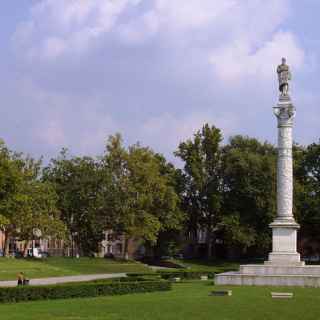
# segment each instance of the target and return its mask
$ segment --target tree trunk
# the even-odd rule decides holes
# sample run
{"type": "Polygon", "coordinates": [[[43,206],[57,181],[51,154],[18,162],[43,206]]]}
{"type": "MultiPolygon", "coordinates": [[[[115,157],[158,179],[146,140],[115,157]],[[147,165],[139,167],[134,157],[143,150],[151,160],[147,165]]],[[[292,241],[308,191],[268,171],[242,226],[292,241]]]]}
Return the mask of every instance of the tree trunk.
{"type": "Polygon", "coordinates": [[[212,250],[211,251],[211,259],[216,259],[216,236],[214,232],[211,235],[212,250]]]}
{"type": "Polygon", "coordinates": [[[7,231],[5,231],[5,236],[4,251],[4,255],[5,257],[9,257],[9,251],[10,237],[10,233],[7,231]]]}
{"type": "Polygon", "coordinates": [[[5,230],[3,230],[5,229],[1,230],[2,234],[2,245],[1,249],[4,256],[5,246],[5,230]]]}
{"type": "Polygon", "coordinates": [[[211,239],[207,239],[207,259],[210,260],[211,260],[212,256],[212,244],[211,239]]]}
{"type": "Polygon", "coordinates": [[[126,236],[125,237],[124,243],[123,258],[125,260],[129,260],[129,255],[128,251],[130,238],[126,236]]]}
{"type": "Polygon", "coordinates": [[[27,252],[29,247],[31,243],[31,240],[26,240],[24,245],[23,252],[23,257],[27,257],[27,252]]]}
{"type": "Polygon", "coordinates": [[[199,251],[198,234],[198,230],[199,229],[195,228],[191,231],[191,252],[192,258],[199,258],[200,254],[199,251]]]}
{"type": "Polygon", "coordinates": [[[207,258],[208,260],[215,259],[216,254],[215,253],[215,237],[214,233],[208,230],[207,233],[207,240],[206,238],[207,246],[207,258]]]}

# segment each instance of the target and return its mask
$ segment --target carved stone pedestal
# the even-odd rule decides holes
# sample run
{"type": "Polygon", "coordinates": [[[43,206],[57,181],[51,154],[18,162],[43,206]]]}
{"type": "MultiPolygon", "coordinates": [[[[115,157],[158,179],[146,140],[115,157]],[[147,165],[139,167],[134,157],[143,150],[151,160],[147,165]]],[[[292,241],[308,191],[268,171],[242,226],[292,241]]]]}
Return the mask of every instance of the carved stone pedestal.
{"type": "Polygon", "coordinates": [[[269,257],[268,261],[265,261],[265,264],[270,265],[292,265],[296,266],[298,265],[302,266],[305,264],[300,259],[300,254],[296,251],[297,245],[297,230],[299,229],[299,225],[295,221],[279,220],[275,220],[270,226],[272,229],[272,242],[273,248],[271,253],[269,253],[269,257]]]}

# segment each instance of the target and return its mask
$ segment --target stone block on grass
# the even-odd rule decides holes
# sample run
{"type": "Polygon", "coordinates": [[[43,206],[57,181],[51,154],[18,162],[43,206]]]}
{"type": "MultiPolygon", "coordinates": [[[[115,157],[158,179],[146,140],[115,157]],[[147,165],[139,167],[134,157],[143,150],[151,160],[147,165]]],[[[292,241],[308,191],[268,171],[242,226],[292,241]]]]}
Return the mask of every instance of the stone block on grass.
{"type": "Polygon", "coordinates": [[[271,297],[274,299],[288,299],[293,298],[293,293],[283,292],[271,292],[271,297]]]}
{"type": "Polygon", "coordinates": [[[216,290],[214,291],[213,291],[209,294],[212,296],[232,296],[232,290],[216,290]]]}

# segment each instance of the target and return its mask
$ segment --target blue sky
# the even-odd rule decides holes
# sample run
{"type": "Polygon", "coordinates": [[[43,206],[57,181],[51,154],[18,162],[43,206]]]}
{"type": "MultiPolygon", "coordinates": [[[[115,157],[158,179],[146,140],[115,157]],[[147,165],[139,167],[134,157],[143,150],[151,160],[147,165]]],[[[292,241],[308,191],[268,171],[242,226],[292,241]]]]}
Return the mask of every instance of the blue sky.
{"type": "Polygon", "coordinates": [[[63,146],[69,148],[72,154],[101,155],[108,135],[121,132],[126,143],[142,142],[173,160],[172,154],[179,142],[188,138],[206,122],[221,128],[226,140],[233,134],[243,134],[276,143],[276,120],[271,111],[277,99],[277,82],[275,68],[284,55],[292,69],[293,77],[291,94],[297,109],[294,134],[297,142],[306,144],[320,140],[320,104],[319,75],[320,41],[318,37],[320,4],[318,0],[66,0],[3,0],[1,4],[0,37],[2,45],[0,52],[0,120],[1,136],[12,149],[25,152],[37,157],[43,155],[46,160],[57,155],[63,146]]]}

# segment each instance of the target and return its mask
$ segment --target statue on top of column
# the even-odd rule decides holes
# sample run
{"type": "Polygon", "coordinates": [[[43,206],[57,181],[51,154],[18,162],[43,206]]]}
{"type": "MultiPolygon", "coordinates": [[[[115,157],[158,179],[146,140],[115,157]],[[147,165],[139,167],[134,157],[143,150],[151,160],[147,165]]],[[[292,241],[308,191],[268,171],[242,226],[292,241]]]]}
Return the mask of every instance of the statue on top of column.
{"type": "Polygon", "coordinates": [[[280,96],[284,97],[288,97],[289,96],[288,91],[289,93],[289,80],[291,80],[291,74],[289,66],[286,63],[286,59],[284,58],[282,58],[282,63],[277,67],[277,71],[279,83],[279,86],[280,96]]]}

